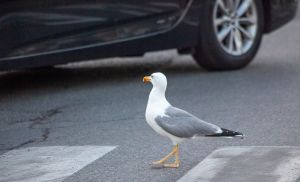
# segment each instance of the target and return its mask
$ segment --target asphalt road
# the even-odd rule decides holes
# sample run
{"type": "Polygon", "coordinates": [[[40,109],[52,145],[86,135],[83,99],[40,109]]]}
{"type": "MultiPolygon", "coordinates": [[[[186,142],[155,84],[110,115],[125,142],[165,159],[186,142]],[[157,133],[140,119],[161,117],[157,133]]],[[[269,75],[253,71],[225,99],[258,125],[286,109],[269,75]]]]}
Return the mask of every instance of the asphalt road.
{"type": "Polygon", "coordinates": [[[0,73],[0,154],[15,149],[36,146],[84,146],[88,145],[105,146],[117,146],[115,149],[65,179],[65,182],[88,181],[174,181],[178,179],[201,161],[216,148],[227,146],[300,146],[300,140],[300,31],[300,19],[299,14],[295,20],[281,29],[269,35],[265,36],[259,53],[252,64],[243,70],[227,72],[207,72],[196,65],[190,56],[179,56],[173,51],[151,54],[147,54],[144,58],[108,59],[95,62],[72,64],[51,69],[39,70],[32,70],[0,73]],[[181,145],[181,156],[182,164],[179,169],[152,169],[149,163],[160,158],[169,152],[172,146],[169,140],[158,135],[145,123],[144,115],[148,94],[152,86],[142,83],[142,77],[156,71],[164,72],[168,78],[168,84],[167,97],[173,105],[187,110],[205,120],[227,128],[242,131],[246,136],[245,140],[211,139],[200,139],[188,141],[181,145]]]}

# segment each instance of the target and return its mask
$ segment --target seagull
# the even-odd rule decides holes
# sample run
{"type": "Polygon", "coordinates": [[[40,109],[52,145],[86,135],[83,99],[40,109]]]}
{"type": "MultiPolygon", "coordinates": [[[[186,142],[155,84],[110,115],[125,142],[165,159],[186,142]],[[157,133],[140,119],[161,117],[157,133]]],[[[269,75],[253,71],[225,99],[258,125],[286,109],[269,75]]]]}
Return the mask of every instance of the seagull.
{"type": "Polygon", "coordinates": [[[178,168],[180,164],[179,155],[179,144],[183,141],[187,139],[191,139],[199,137],[219,137],[232,138],[236,137],[243,138],[243,134],[239,132],[232,131],[204,121],[200,119],[186,111],[175,107],[170,104],[166,99],[165,94],[167,87],[167,77],[162,73],[158,72],[152,74],[148,76],[143,77],[143,82],[148,83],[152,83],[153,87],[149,95],[148,101],[146,109],[145,116],[147,122],[155,132],[170,139],[174,146],[171,152],[160,160],[151,163],[154,165],[160,166],[168,168],[178,168]],[[165,163],[171,156],[175,156],[175,160],[174,163],[165,163]]]}

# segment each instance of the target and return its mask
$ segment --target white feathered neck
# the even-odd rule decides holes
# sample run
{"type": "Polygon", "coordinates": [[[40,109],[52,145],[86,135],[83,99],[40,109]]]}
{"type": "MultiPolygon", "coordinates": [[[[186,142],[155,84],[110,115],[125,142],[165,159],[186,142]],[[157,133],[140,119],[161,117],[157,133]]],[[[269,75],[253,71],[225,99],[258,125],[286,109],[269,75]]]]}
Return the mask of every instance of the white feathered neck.
{"type": "Polygon", "coordinates": [[[165,96],[165,93],[166,89],[156,88],[158,87],[153,86],[153,87],[149,95],[147,107],[146,112],[148,111],[157,112],[156,114],[162,115],[166,108],[167,108],[172,105],[168,102],[165,96]]]}

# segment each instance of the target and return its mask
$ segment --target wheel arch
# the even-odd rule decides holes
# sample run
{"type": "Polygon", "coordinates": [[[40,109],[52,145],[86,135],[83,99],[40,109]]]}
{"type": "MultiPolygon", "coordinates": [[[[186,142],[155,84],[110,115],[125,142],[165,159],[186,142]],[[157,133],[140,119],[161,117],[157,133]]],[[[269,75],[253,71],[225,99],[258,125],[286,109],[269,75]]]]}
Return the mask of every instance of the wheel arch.
{"type": "Polygon", "coordinates": [[[262,32],[266,33],[268,33],[272,30],[270,28],[271,16],[271,4],[270,0],[264,0],[263,2],[262,0],[263,7],[263,11],[264,19],[263,17],[264,22],[263,29],[264,31],[262,32]]]}

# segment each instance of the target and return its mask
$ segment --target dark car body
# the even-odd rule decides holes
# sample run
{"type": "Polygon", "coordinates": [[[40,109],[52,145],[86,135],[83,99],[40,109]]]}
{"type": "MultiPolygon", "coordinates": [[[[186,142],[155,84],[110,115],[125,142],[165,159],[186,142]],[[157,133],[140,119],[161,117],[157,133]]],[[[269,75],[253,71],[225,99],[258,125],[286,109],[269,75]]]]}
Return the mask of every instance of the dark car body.
{"type": "MultiPolygon", "coordinates": [[[[141,55],[147,51],[151,51],[167,49],[192,47],[197,45],[198,39],[199,27],[203,26],[199,20],[199,12],[202,5],[201,0],[38,0],[2,0],[0,8],[0,69],[2,70],[44,66],[91,59],[107,57],[141,55]]],[[[298,2],[295,0],[263,0],[264,8],[264,32],[267,33],[276,29],[286,23],[293,18],[296,12],[298,2]]]]}

